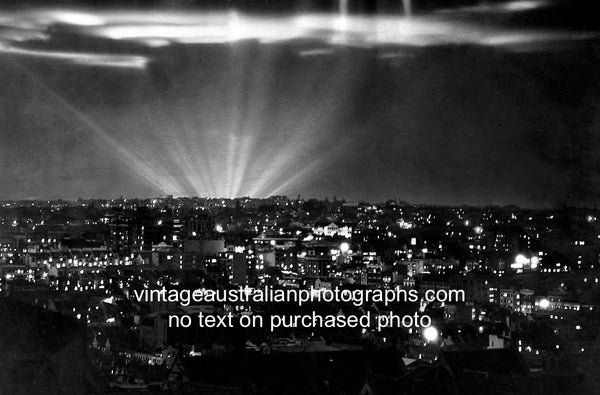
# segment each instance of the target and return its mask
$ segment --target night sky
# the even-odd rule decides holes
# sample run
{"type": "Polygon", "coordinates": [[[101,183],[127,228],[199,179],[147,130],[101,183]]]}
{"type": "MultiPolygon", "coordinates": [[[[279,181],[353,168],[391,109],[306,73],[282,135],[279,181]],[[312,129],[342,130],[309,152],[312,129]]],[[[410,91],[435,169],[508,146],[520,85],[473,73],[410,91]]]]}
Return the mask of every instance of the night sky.
{"type": "Polygon", "coordinates": [[[413,203],[493,205],[517,204],[528,207],[546,207],[564,203],[593,206],[600,200],[600,96],[598,7],[592,2],[527,1],[438,4],[413,0],[413,15],[407,16],[387,3],[379,10],[370,3],[350,2],[348,16],[310,9],[318,2],[294,4],[293,12],[275,13],[267,7],[214,9],[171,7],[114,9],[109,7],[72,8],[72,3],[61,3],[61,7],[8,9],[0,13],[0,186],[0,199],[38,199],[90,197],[151,197],[160,195],[230,197],[280,195],[378,201],[398,199],[413,203]]]}

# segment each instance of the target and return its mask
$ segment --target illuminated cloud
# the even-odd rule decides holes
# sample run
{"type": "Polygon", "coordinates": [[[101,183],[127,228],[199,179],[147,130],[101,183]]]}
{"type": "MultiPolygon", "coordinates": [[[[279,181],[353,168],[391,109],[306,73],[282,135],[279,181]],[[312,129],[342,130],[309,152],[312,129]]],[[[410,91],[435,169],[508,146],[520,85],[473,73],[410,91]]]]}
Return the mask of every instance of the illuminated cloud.
{"type": "Polygon", "coordinates": [[[102,17],[88,12],[68,11],[52,11],[44,12],[36,13],[38,14],[32,13],[38,18],[43,21],[57,22],[67,24],[79,26],[95,26],[104,24],[106,20],[102,17]]]}
{"type": "MultiPolygon", "coordinates": [[[[498,25],[470,21],[464,17],[464,13],[516,13],[549,6],[549,1],[523,0],[444,10],[431,14],[408,17],[401,15],[388,15],[306,14],[271,16],[247,15],[236,12],[146,11],[129,10],[89,12],[81,11],[53,10],[22,12],[3,17],[0,23],[19,28],[21,34],[46,33],[51,26],[71,26],[70,32],[75,35],[133,42],[153,47],[165,46],[171,43],[196,44],[235,42],[241,40],[256,40],[263,43],[274,43],[300,39],[315,39],[327,44],[361,46],[396,45],[423,46],[447,44],[473,44],[489,46],[501,45],[507,49],[511,43],[547,43],[549,38],[562,41],[577,40],[582,38],[565,31],[513,28],[498,25]]],[[[585,32],[587,38],[596,32],[585,32]]]]}
{"type": "Polygon", "coordinates": [[[487,3],[464,7],[446,9],[438,12],[443,13],[454,13],[461,12],[484,13],[500,13],[504,14],[509,13],[514,13],[530,11],[550,7],[554,2],[547,0],[515,0],[496,3],[487,3]]]}
{"type": "Polygon", "coordinates": [[[110,67],[122,68],[143,69],[147,66],[148,61],[147,57],[131,55],[119,55],[60,51],[47,51],[22,48],[14,46],[9,46],[0,42],[0,54],[12,55],[22,58],[28,58],[43,59],[53,61],[57,61],[85,66],[110,67]]]}
{"type": "Polygon", "coordinates": [[[298,52],[298,55],[302,57],[317,56],[328,55],[333,54],[334,50],[330,48],[313,48],[309,49],[305,49],[298,52]]]}

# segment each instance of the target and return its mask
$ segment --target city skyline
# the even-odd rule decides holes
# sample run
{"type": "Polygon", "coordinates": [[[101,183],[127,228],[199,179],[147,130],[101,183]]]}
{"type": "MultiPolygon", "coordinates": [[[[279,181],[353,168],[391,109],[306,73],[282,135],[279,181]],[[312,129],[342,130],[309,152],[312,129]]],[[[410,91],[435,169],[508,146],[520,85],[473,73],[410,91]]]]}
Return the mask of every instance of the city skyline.
{"type": "Polygon", "coordinates": [[[362,388],[375,388],[378,394],[426,393],[429,388],[455,389],[463,395],[494,389],[510,393],[591,393],[598,387],[597,377],[600,298],[600,215],[598,209],[523,210],[516,208],[435,207],[293,200],[277,195],[267,200],[163,199],[64,202],[0,202],[0,327],[5,335],[0,341],[9,369],[2,370],[1,387],[14,394],[18,389],[59,388],[70,393],[109,393],[132,389],[196,393],[220,387],[244,394],[314,393],[325,394],[359,393],[362,388]],[[80,369],[65,369],[68,374],[55,374],[76,359],[80,369]],[[317,364],[317,370],[304,372],[303,367],[317,364]],[[370,371],[384,379],[370,381],[370,371]],[[441,375],[450,367],[455,377],[441,375]],[[36,378],[24,382],[23,374],[36,378]]]}
{"type": "Polygon", "coordinates": [[[11,207],[27,207],[25,205],[40,203],[55,203],[60,202],[77,205],[81,203],[100,202],[141,202],[162,201],[209,201],[216,202],[221,201],[230,204],[235,204],[244,200],[258,202],[268,202],[275,198],[283,198],[291,201],[331,203],[341,203],[367,205],[381,205],[392,204],[402,207],[468,208],[481,209],[487,208],[508,209],[513,208],[521,210],[542,211],[549,211],[567,209],[598,210],[597,204],[587,205],[570,205],[564,202],[557,202],[557,204],[544,207],[522,206],[514,204],[441,204],[417,202],[410,202],[397,197],[392,197],[380,201],[359,199],[355,200],[347,199],[343,196],[310,197],[299,194],[295,197],[283,195],[275,195],[264,197],[241,196],[237,197],[184,196],[160,195],[142,197],[138,196],[90,197],[58,198],[42,199],[38,198],[12,199],[0,199],[0,203],[9,203],[11,207]]]}

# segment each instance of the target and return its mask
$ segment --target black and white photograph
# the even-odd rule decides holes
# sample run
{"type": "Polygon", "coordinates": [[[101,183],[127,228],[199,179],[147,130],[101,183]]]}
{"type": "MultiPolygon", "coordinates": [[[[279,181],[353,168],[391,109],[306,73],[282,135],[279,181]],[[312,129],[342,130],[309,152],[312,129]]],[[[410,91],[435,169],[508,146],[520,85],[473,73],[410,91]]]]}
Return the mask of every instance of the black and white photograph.
{"type": "Polygon", "coordinates": [[[467,395],[600,394],[600,35],[600,3],[593,0],[1,0],[0,5],[0,395],[157,394],[256,395],[467,395]]]}

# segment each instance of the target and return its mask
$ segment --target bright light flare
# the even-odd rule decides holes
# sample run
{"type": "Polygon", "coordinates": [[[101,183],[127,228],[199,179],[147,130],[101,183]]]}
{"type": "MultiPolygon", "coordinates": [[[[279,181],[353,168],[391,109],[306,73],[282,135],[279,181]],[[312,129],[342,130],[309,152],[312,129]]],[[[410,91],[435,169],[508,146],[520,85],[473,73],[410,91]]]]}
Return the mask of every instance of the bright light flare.
{"type": "Polygon", "coordinates": [[[519,264],[523,265],[529,262],[529,258],[528,260],[523,254],[518,254],[515,259],[515,262],[519,264]]]}
{"type": "Polygon", "coordinates": [[[538,267],[540,260],[538,257],[534,256],[535,257],[532,257],[530,261],[531,261],[531,267],[532,269],[536,269],[538,267]]]}
{"type": "Polygon", "coordinates": [[[340,251],[344,254],[348,252],[350,248],[350,247],[349,243],[345,242],[344,242],[340,244],[340,251]]]}
{"type": "Polygon", "coordinates": [[[437,341],[439,337],[439,333],[437,329],[433,326],[429,326],[423,331],[423,335],[426,341],[430,343],[436,342],[437,341]]]}

